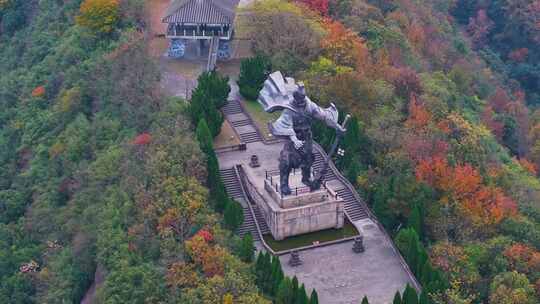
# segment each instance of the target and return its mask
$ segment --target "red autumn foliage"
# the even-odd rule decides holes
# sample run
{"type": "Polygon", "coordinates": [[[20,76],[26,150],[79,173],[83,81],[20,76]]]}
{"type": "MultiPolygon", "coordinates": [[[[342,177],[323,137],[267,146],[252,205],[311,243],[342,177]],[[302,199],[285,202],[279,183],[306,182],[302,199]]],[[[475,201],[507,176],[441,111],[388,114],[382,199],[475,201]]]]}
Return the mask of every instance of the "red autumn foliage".
{"type": "Polygon", "coordinates": [[[494,134],[498,141],[502,141],[504,128],[504,124],[494,119],[495,115],[495,111],[494,113],[492,106],[486,106],[481,116],[482,121],[490,131],[494,134]]]}
{"type": "Polygon", "coordinates": [[[423,90],[422,86],[421,81],[417,73],[412,69],[407,67],[398,69],[396,74],[391,81],[395,87],[395,91],[396,95],[397,95],[405,100],[413,94],[418,96],[422,94],[423,90]]]}
{"type": "Polygon", "coordinates": [[[149,144],[152,140],[152,136],[148,133],[143,133],[139,135],[131,142],[135,145],[145,145],[149,144]]]}
{"type": "Polygon", "coordinates": [[[412,137],[405,141],[405,147],[409,155],[410,159],[416,162],[427,159],[435,157],[444,157],[447,153],[449,146],[447,142],[441,140],[435,139],[434,140],[422,137],[412,137]]]}
{"type": "Polygon", "coordinates": [[[460,211],[474,223],[478,226],[494,224],[498,223],[506,217],[515,215],[517,211],[517,205],[512,199],[506,196],[500,188],[491,186],[486,186],[482,184],[482,178],[479,172],[475,168],[468,164],[453,167],[449,165],[446,159],[441,157],[433,157],[435,158],[421,160],[416,167],[416,176],[419,181],[424,182],[443,192],[443,202],[447,203],[451,201],[456,201],[460,207],[460,211]]]}
{"type": "Polygon", "coordinates": [[[528,55],[529,51],[527,48],[518,48],[520,49],[516,49],[509,53],[508,58],[513,61],[517,62],[521,62],[525,61],[528,55]]]}
{"type": "Polygon", "coordinates": [[[198,231],[196,235],[199,236],[201,236],[206,242],[210,242],[214,240],[212,233],[207,230],[203,229],[202,229],[198,231]]]}
{"type": "Polygon", "coordinates": [[[415,129],[421,129],[425,127],[429,124],[432,119],[431,115],[425,108],[423,104],[415,94],[411,92],[408,108],[409,116],[405,124],[407,127],[415,129]]]}
{"type": "Polygon", "coordinates": [[[319,13],[323,16],[327,16],[328,15],[329,1],[327,0],[297,0],[297,2],[305,4],[306,6],[315,11],[319,13]]]}
{"type": "Polygon", "coordinates": [[[525,158],[519,158],[518,161],[522,167],[530,173],[534,175],[537,175],[538,172],[537,167],[536,165],[525,158]]]}
{"type": "Polygon", "coordinates": [[[510,97],[505,90],[499,87],[496,90],[495,94],[491,96],[488,100],[489,104],[496,113],[501,113],[506,111],[508,106],[512,101],[510,97]]]}
{"type": "Polygon", "coordinates": [[[42,97],[44,96],[46,91],[45,92],[45,87],[42,85],[37,87],[31,92],[31,96],[34,97],[42,97]]]}
{"type": "Polygon", "coordinates": [[[536,273],[540,271],[540,252],[533,248],[527,245],[520,243],[516,243],[506,248],[503,254],[508,261],[511,269],[523,273],[536,273]]]}
{"type": "Polygon", "coordinates": [[[322,41],[321,44],[324,50],[326,56],[339,65],[347,66],[355,68],[360,72],[365,71],[368,60],[368,49],[362,38],[353,31],[345,27],[342,23],[328,19],[325,19],[324,24],[327,31],[327,34],[322,41]]]}
{"type": "Polygon", "coordinates": [[[494,25],[493,21],[489,18],[485,10],[486,9],[479,9],[477,13],[476,17],[469,18],[469,23],[467,29],[468,33],[470,34],[472,39],[477,46],[481,46],[485,45],[487,37],[494,25]]]}

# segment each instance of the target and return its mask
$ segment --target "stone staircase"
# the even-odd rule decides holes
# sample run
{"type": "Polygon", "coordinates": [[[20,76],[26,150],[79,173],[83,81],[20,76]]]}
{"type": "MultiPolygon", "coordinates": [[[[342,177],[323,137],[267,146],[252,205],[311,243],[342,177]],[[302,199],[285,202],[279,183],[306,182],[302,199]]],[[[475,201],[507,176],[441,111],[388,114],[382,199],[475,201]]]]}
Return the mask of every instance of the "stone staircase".
{"type": "MultiPolygon", "coordinates": [[[[246,203],[249,203],[247,198],[245,197],[241,187],[240,180],[234,168],[227,169],[221,169],[220,174],[228,194],[232,199],[241,200],[246,203]]],[[[241,237],[250,232],[254,240],[260,240],[252,213],[247,206],[243,206],[244,223],[237,229],[236,233],[241,237]]],[[[262,234],[269,234],[270,231],[262,214],[258,207],[252,204],[252,208],[255,214],[258,223],[261,229],[262,234]]]]}
{"type": "MultiPolygon", "coordinates": [[[[240,137],[240,140],[244,143],[249,143],[258,142],[262,141],[262,137],[257,131],[256,127],[253,125],[251,120],[247,116],[244,118],[238,119],[231,117],[227,117],[227,119],[231,125],[235,128],[240,137]],[[241,127],[251,126],[251,128],[243,128],[241,127]]],[[[229,100],[221,109],[223,113],[227,116],[243,113],[243,110],[238,100],[229,100]]]]}
{"type": "MultiPolygon", "coordinates": [[[[337,194],[344,200],[344,205],[345,211],[349,217],[351,221],[355,221],[370,217],[363,202],[360,202],[349,187],[345,187],[340,189],[336,190],[337,194]]],[[[321,152],[314,150],[315,157],[315,161],[313,167],[315,170],[319,170],[323,167],[324,159],[320,153],[321,152]]],[[[330,166],[327,173],[325,177],[325,181],[331,181],[339,178],[335,175],[341,173],[337,172],[336,174],[332,168],[332,166],[330,166]]]]}
{"type": "Polygon", "coordinates": [[[243,113],[241,106],[238,101],[234,100],[229,100],[221,109],[224,114],[227,115],[231,115],[236,114],[243,113]]]}
{"type": "Polygon", "coordinates": [[[233,167],[228,169],[224,169],[220,170],[220,175],[226,189],[228,195],[235,200],[242,199],[246,201],[241,188],[240,182],[233,167]]]}

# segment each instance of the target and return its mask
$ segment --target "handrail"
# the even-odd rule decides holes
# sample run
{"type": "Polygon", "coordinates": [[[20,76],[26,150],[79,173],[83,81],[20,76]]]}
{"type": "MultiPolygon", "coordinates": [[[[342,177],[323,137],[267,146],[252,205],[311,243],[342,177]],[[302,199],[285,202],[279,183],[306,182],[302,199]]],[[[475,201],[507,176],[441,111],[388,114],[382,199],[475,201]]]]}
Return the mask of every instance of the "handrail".
{"type": "MultiPolygon", "coordinates": [[[[252,204],[254,201],[249,192],[245,190],[246,184],[245,174],[241,165],[235,165],[234,169],[236,174],[239,178],[241,191],[244,196],[247,200],[247,204],[254,221],[257,231],[259,237],[265,249],[275,255],[276,253],[265,241],[262,234],[255,212],[253,211],[252,204]]],[[[249,180],[246,181],[249,183],[249,180]]]]}
{"type": "MultiPolygon", "coordinates": [[[[400,263],[407,273],[411,280],[415,288],[419,293],[423,289],[407,263],[399,251],[391,237],[388,234],[384,227],[373,214],[365,202],[359,195],[354,187],[341,173],[334,164],[332,160],[330,160],[329,165],[334,174],[345,186],[352,194],[357,201],[364,206],[369,218],[375,223],[382,232],[385,238],[389,243],[400,261],[400,263]]],[[[261,136],[263,143],[267,145],[275,143],[276,139],[268,140],[263,136],[261,134],[258,126],[254,122],[249,112],[245,110],[242,102],[238,101],[244,113],[248,118],[256,131],[261,136]]],[[[327,159],[327,155],[324,149],[319,144],[314,141],[313,145],[323,158],[327,159]]],[[[345,214],[351,223],[352,221],[346,211],[345,214]]]]}
{"type": "MultiPolygon", "coordinates": [[[[400,263],[410,277],[415,288],[419,292],[421,292],[422,288],[420,284],[414,274],[411,270],[409,266],[399,251],[394,242],[388,234],[384,227],[373,214],[363,199],[359,195],[354,187],[341,173],[334,164],[332,160],[330,160],[329,165],[336,177],[345,185],[355,198],[365,209],[367,213],[369,218],[375,223],[382,232],[385,238],[389,243],[400,261],[400,263]]],[[[318,143],[314,142],[313,145],[315,148],[321,155],[326,160],[328,156],[322,147],[318,143]]]]}

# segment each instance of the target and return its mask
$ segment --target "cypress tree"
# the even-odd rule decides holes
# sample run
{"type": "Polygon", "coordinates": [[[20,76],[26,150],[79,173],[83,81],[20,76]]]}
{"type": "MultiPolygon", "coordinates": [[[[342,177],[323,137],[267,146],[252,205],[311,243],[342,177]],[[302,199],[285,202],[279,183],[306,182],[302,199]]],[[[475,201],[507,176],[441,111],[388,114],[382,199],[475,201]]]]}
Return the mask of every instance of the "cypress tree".
{"type": "Polygon", "coordinates": [[[367,297],[368,296],[364,296],[361,302],[361,304],[369,304],[367,297]]]}
{"type": "Polygon", "coordinates": [[[263,256],[263,260],[262,265],[263,263],[262,272],[262,288],[265,293],[270,293],[272,284],[273,284],[272,277],[272,267],[270,255],[267,251],[263,256]]]}
{"type": "Polygon", "coordinates": [[[257,55],[257,56],[250,58],[245,59],[241,62],[239,78],[237,82],[239,86],[239,91],[242,96],[248,100],[253,100],[257,99],[259,92],[262,88],[267,76],[271,69],[269,59],[261,55],[257,55]]]}
{"type": "Polygon", "coordinates": [[[280,283],[277,289],[276,296],[276,304],[290,304],[294,303],[293,300],[293,289],[291,281],[288,277],[285,277],[280,283]]]}
{"type": "Polygon", "coordinates": [[[309,304],[309,300],[306,292],[304,284],[302,284],[298,291],[295,304],[309,304]]]}
{"type": "Polygon", "coordinates": [[[419,279],[421,284],[425,289],[428,285],[433,279],[433,273],[434,271],[429,260],[426,260],[422,268],[419,279]]]}
{"type": "Polygon", "coordinates": [[[402,304],[402,301],[401,296],[399,292],[400,291],[396,291],[393,301],[393,304],[402,304]]]}
{"type": "Polygon", "coordinates": [[[318,301],[318,297],[317,293],[315,289],[313,289],[311,294],[309,304],[316,304],[320,303],[318,301]]]}
{"type": "Polygon", "coordinates": [[[297,297],[299,289],[299,284],[298,280],[296,276],[294,276],[292,280],[292,294],[293,296],[291,304],[292,303],[296,303],[297,299],[297,297]]]}
{"type": "Polygon", "coordinates": [[[269,290],[271,295],[275,295],[279,286],[281,282],[284,278],[284,276],[279,258],[274,256],[272,258],[272,264],[271,281],[271,285],[269,290]]]}
{"type": "Polygon", "coordinates": [[[409,228],[410,228],[414,229],[419,237],[419,239],[422,239],[423,232],[423,228],[421,212],[419,207],[416,203],[414,207],[411,212],[408,219],[407,226],[409,228]]]}
{"type": "Polygon", "coordinates": [[[257,257],[255,265],[255,270],[256,284],[262,291],[263,287],[264,270],[264,254],[260,250],[257,256],[257,257]]]}
{"type": "Polygon", "coordinates": [[[416,290],[409,285],[407,283],[407,285],[403,294],[402,304],[418,304],[418,296],[416,290]]]}
{"type": "Polygon", "coordinates": [[[234,200],[229,199],[225,208],[224,215],[225,220],[225,224],[232,230],[236,230],[243,222],[243,210],[240,204],[234,200]]]}
{"type": "Polygon", "coordinates": [[[248,233],[242,238],[239,250],[239,255],[242,261],[249,263],[253,261],[255,246],[254,248],[253,238],[251,234],[252,233],[248,233]]]}
{"type": "Polygon", "coordinates": [[[429,299],[427,293],[428,292],[422,292],[419,299],[419,304],[429,304],[429,299]]]}
{"type": "Polygon", "coordinates": [[[424,247],[420,242],[418,245],[417,251],[416,266],[414,270],[413,270],[417,278],[421,277],[424,264],[428,261],[428,256],[427,252],[424,247]]]}

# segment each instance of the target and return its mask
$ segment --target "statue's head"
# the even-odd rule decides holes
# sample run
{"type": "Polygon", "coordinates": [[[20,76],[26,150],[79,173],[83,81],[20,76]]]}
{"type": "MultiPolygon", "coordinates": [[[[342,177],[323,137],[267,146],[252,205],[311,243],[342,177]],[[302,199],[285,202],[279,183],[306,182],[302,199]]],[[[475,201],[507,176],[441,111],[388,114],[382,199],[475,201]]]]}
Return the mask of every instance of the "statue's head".
{"type": "Polygon", "coordinates": [[[305,107],[306,103],[306,96],[303,90],[301,89],[297,89],[293,94],[293,98],[294,98],[293,102],[293,106],[302,108],[305,107]]]}

